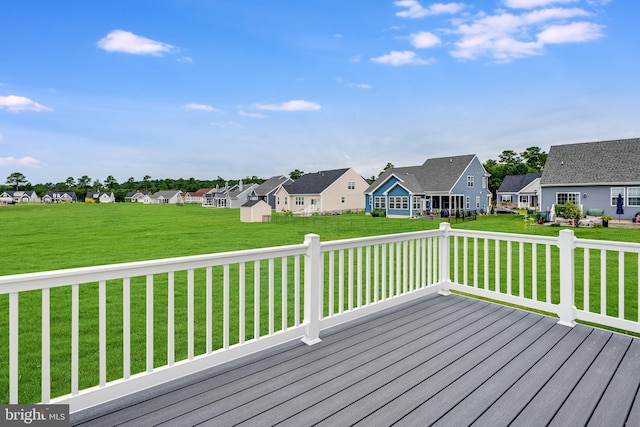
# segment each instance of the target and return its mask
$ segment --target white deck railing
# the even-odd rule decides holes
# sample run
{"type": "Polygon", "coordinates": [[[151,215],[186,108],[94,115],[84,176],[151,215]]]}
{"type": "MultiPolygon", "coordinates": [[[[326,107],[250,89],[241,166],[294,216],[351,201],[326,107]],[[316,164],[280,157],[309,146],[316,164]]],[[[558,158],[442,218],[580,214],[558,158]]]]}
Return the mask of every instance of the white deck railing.
{"type": "Polygon", "coordinates": [[[578,319],[639,333],[640,244],[575,239],[571,230],[562,230],[558,238],[456,230],[443,222],[438,230],[324,242],[316,235],[308,235],[303,244],[244,251],[0,277],[0,325],[7,325],[1,335],[9,350],[2,354],[9,362],[0,364],[0,392],[5,393],[4,403],[69,403],[73,412],[298,338],[310,345],[320,340],[320,330],[435,292],[446,295],[453,290],[557,314],[561,324],[573,326],[578,319]]]}

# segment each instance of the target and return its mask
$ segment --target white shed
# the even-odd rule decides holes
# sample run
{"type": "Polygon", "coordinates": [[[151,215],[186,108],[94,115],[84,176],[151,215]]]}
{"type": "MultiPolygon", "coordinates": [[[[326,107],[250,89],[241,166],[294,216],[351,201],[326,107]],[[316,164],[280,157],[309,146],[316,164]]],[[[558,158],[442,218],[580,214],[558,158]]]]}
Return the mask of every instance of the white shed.
{"type": "Polygon", "coordinates": [[[270,220],[271,212],[271,206],[264,201],[260,200],[250,200],[241,206],[240,211],[240,216],[241,222],[267,222],[270,220]]]}

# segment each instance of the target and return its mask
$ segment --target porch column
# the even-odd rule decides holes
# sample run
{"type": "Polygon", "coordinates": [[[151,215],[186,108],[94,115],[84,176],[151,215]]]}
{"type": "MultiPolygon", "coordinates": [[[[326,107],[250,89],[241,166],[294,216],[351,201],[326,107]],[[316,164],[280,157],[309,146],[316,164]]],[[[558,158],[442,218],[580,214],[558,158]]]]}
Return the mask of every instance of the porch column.
{"type": "Polygon", "coordinates": [[[320,245],[320,236],[316,234],[307,234],[305,237],[305,243],[308,247],[305,257],[304,274],[304,312],[305,334],[302,340],[308,345],[312,345],[321,341],[319,337],[320,327],[321,286],[321,267],[323,260],[320,245]]]}
{"type": "Polygon", "coordinates": [[[560,282],[560,302],[558,308],[559,324],[571,327],[576,325],[576,309],[574,300],[575,296],[574,253],[574,246],[575,238],[572,230],[562,230],[559,234],[558,242],[559,252],[560,282]]]}
{"type": "Polygon", "coordinates": [[[441,232],[439,246],[439,269],[441,290],[437,293],[443,295],[450,295],[450,230],[451,230],[449,222],[440,222],[439,231],[441,232]]]}

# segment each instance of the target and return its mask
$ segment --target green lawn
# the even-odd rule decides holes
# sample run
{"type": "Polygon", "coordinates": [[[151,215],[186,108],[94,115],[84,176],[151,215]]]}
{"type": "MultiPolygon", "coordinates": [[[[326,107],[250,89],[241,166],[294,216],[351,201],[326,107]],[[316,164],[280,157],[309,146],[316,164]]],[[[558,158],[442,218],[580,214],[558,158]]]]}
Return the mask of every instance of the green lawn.
{"type": "MultiPolygon", "coordinates": [[[[0,275],[136,261],[302,243],[306,233],[318,233],[323,241],[438,228],[440,220],[374,218],[362,214],[304,217],[276,215],[270,223],[241,223],[239,209],[215,209],[196,206],[127,204],[23,205],[0,207],[0,227],[3,243],[0,247],[0,275]]],[[[40,395],[39,367],[40,349],[40,291],[23,294],[20,298],[20,350],[20,402],[36,402],[40,395]]],[[[69,393],[70,372],[69,351],[70,288],[60,288],[51,290],[52,322],[52,360],[56,367],[52,372],[52,395],[69,393]]],[[[80,352],[81,388],[95,384],[97,372],[97,283],[81,286],[81,348],[80,352]]],[[[114,334],[108,334],[108,380],[118,378],[122,373],[122,344],[120,331],[122,327],[122,282],[113,282],[107,286],[108,327],[114,334]]],[[[522,215],[479,217],[476,221],[453,222],[453,228],[557,236],[561,228],[538,226],[525,228],[522,215]]],[[[145,327],[144,278],[132,278],[132,372],[144,371],[145,327]]],[[[166,274],[155,277],[154,299],[156,352],[154,356],[156,366],[166,364],[167,294],[166,274]]],[[[605,228],[593,229],[573,229],[580,238],[640,242],[640,231],[605,228]]],[[[196,270],[196,355],[204,351],[204,271],[196,270]]],[[[176,274],[176,337],[186,337],[186,273],[176,274]]],[[[8,343],[8,297],[4,294],[0,299],[0,342],[8,343]]],[[[247,339],[252,337],[253,290],[247,286],[247,339]]],[[[7,376],[3,370],[0,376],[0,402],[8,402],[7,376]]],[[[8,346],[0,346],[0,370],[8,366],[8,346]]],[[[184,341],[176,343],[176,359],[187,356],[184,341]]],[[[214,311],[220,311],[222,304],[220,292],[214,292],[214,311]]],[[[259,300],[262,321],[266,320],[266,303],[259,300]]],[[[214,283],[220,283],[221,269],[213,270],[214,283]]],[[[545,259],[540,255],[537,262],[541,276],[545,259]]],[[[217,337],[221,328],[218,318],[213,327],[217,337]]],[[[598,294],[594,292],[591,305],[598,304],[598,294]]],[[[252,265],[247,265],[247,276],[252,277],[252,265]]],[[[599,271],[591,271],[595,281],[599,279],[599,271]]],[[[262,323],[260,328],[264,334],[268,325],[262,323]]],[[[517,260],[517,244],[512,259],[517,260]]],[[[261,292],[263,299],[267,294],[264,288],[261,292]]],[[[276,294],[276,310],[280,298],[276,294]]],[[[501,251],[506,257],[506,246],[501,251]]],[[[638,274],[628,269],[627,274],[638,274]]],[[[524,292],[530,296],[530,288],[524,292]]]]}

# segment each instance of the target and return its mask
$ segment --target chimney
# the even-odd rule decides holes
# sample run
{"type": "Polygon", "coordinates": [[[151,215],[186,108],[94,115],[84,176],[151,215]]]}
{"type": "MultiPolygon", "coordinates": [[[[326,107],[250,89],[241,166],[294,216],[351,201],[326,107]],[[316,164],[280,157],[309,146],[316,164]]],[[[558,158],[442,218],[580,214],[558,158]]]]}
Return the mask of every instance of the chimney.
{"type": "Polygon", "coordinates": [[[239,180],[239,191],[242,192],[243,190],[243,181],[241,180],[239,180]]]}

